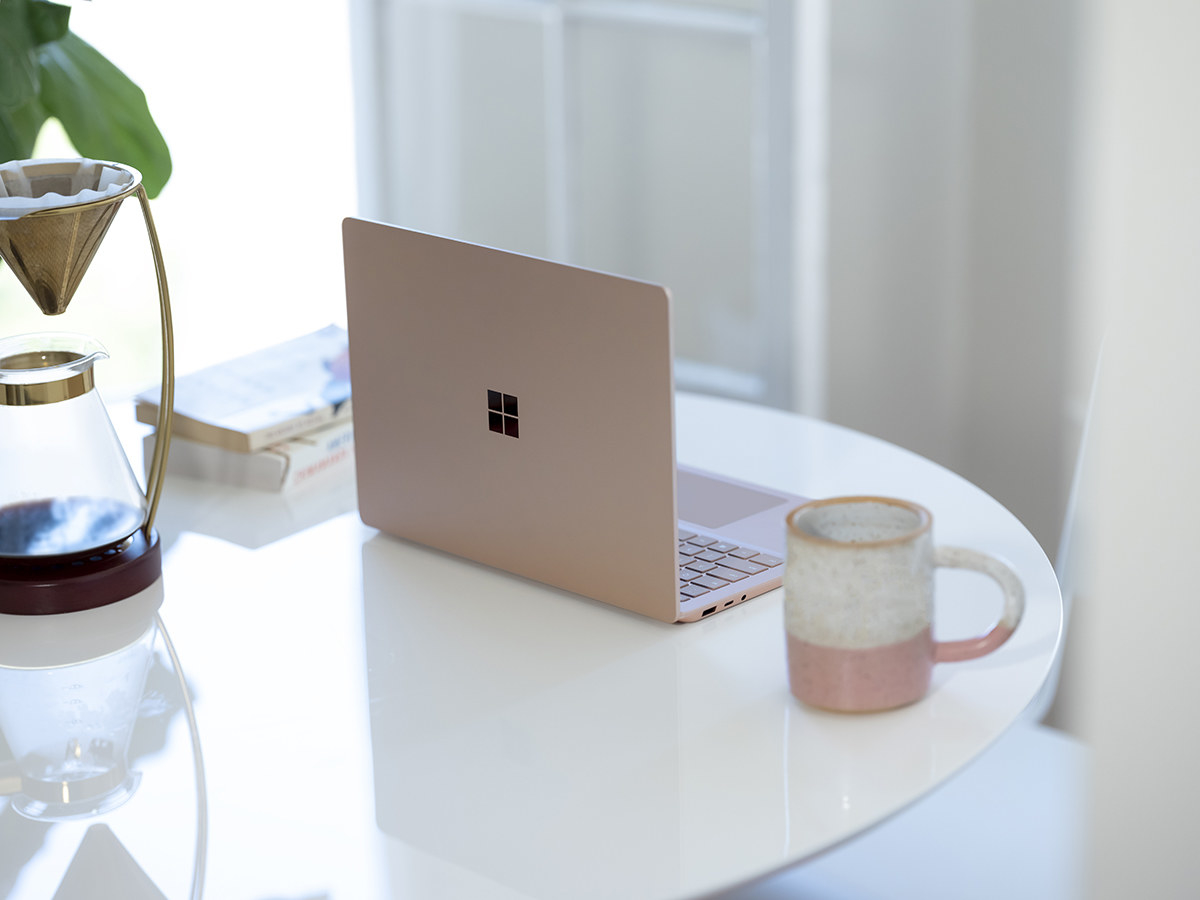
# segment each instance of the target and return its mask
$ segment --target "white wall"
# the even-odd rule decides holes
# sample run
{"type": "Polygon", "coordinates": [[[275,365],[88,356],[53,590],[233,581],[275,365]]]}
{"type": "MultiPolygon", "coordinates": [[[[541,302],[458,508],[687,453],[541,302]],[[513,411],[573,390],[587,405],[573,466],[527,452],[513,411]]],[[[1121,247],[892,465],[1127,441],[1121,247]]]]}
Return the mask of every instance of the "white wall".
{"type": "Polygon", "coordinates": [[[1199,6],[1186,0],[1149,0],[1137,4],[1100,0],[1093,4],[1086,97],[1088,149],[1082,195],[1087,223],[1079,277],[1095,317],[1109,321],[1097,422],[1089,589],[1076,603],[1081,662],[1076,688],[1084,706],[1083,727],[1094,748],[1090,885],[1083,895],[1101,899],[1134,897],[1179,898],[1195,896],[1200,879],[1196,809],[1200,808],[1200,723],[1194,690],[1200,682],[1200,606],[1195,564],[1200,527],[1195,508],[1200,494],[1200,357],[1195,346],[1200,327],[1200,106],[1199,6]]]}

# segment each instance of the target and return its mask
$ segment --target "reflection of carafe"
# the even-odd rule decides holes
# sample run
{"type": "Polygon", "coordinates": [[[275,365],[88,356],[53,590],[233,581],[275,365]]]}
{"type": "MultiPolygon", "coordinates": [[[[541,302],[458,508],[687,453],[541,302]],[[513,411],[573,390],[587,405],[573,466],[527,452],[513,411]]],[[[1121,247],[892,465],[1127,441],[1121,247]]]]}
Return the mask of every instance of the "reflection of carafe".
{"type": "Polygon", "coordinates": [[[11,474],[0,482],[0,557],[23,558],[78,557],[124,540],[140,528],[145,518],[146,501],[114,432],[94,384],[93,364],[108,354],[91,338],[62,334],[25,335],[0,341],[0,470],[11,474]]]}
{"type": "Polygon", "coordinates": [[[11,799],[13,808],[30,819],[55,820],[91,817],[124,803],[135,792],[140,776],[128,768],[128,748],[142,699],[157,630],[155,616],[163,597],[161,580],[131,598],[91,610],[59,616],[0,616],[0,729],[16,762],[19,785],[11,799]]]}

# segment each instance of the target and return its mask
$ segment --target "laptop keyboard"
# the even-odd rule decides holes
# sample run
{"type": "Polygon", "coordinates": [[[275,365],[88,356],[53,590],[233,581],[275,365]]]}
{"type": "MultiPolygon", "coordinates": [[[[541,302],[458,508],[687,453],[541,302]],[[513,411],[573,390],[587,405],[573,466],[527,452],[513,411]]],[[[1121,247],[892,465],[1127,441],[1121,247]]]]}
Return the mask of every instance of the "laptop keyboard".
{"type": "Polygon", "coordinates": [[[742,547],[709,535],[679,530],[679,580],[680,592],[684,597],[695,598],[771,569],[782,566],[784,560],[749,547],[742,547]]]}

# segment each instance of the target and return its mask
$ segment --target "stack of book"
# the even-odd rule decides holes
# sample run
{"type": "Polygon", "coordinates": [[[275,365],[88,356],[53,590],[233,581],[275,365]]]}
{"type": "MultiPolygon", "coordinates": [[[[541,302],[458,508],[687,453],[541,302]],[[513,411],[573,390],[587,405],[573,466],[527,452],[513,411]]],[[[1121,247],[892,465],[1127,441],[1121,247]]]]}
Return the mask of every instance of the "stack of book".
{"type": "MultiPolygon", "coordinates": [[[[354,455],[347,337],[345,329],[332,325],[313,333],[176,379],[168,473],[201,478],[258,489],[284,491],[338,473],[352,473],[354,455]]],[[[137,421],[156,425],[160,400],[157,388],[138,394],[135,403],[137,421]]],[[[156,435],[145,437],[147,467],[156,435]]]]}

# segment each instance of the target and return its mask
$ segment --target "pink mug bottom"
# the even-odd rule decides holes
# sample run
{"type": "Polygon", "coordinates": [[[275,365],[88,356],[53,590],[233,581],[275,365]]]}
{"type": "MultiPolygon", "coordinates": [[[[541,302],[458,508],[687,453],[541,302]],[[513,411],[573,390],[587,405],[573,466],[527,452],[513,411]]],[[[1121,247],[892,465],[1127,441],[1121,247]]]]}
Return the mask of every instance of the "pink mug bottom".
{"type": "Polygon", "coordinates": [[[866,649],[833,648],[810,643],[788,634],[787,643],[789,678],[792,693],[806,704],[825,709],[848,712],[865,712],[885,710],[915,702],[925,695],[930,683],[934,657],[934,642],[930,628],[908,640],[866,649]]]}

